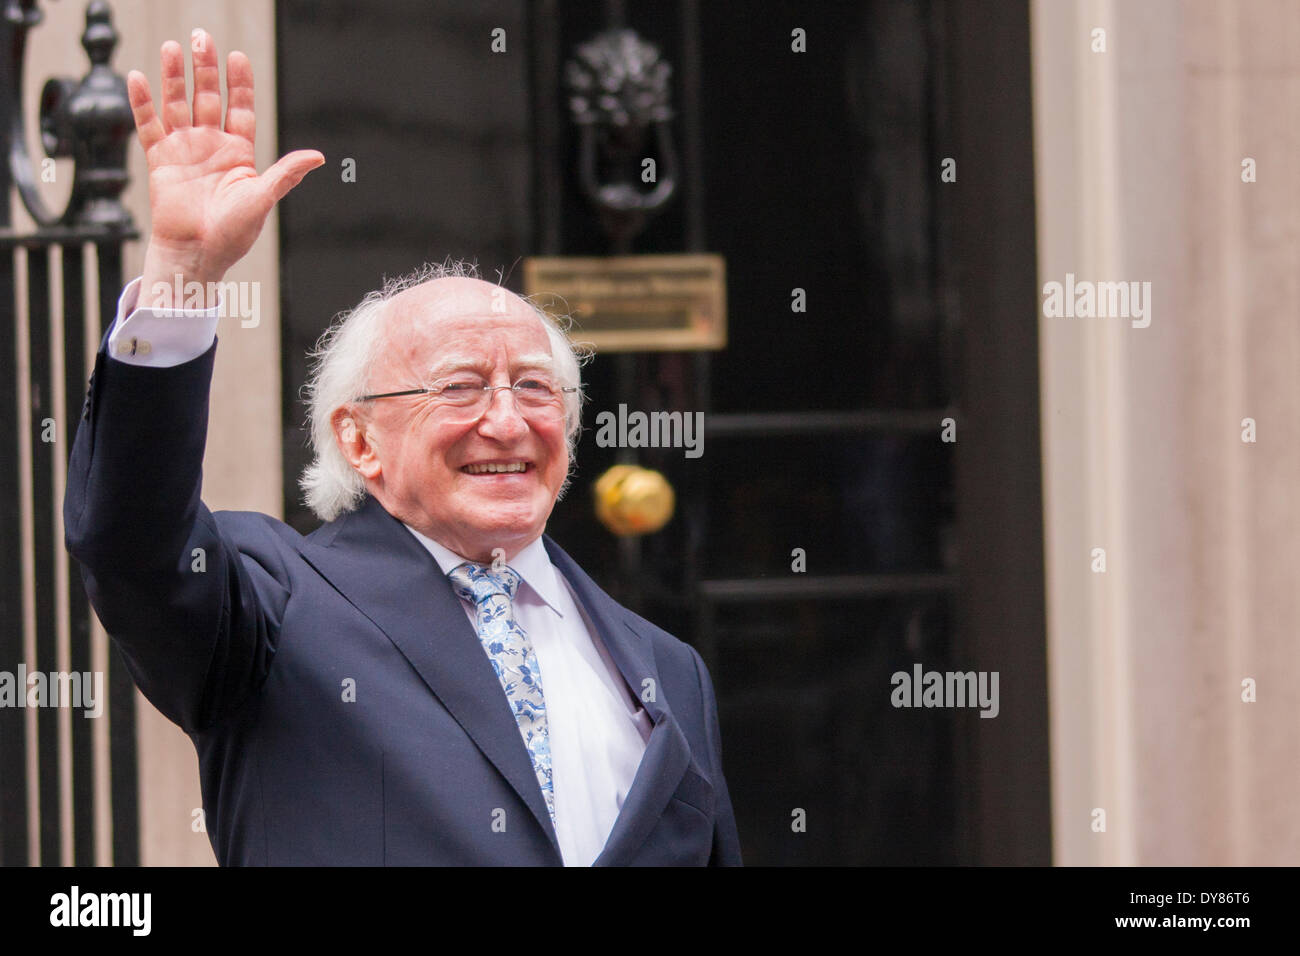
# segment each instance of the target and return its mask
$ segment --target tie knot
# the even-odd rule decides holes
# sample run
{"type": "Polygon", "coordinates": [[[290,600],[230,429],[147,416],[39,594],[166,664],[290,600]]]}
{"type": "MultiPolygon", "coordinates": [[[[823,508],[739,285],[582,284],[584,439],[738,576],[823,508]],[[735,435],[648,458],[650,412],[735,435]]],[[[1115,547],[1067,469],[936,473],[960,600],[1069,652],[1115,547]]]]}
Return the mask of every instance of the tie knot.
{"type": "Polygon", "coordinates": [[[520,582],[520,576],[508,566],[495,567],[470,562],[466,562],[453,569],[448,576],[457,595],[477,606],[484,600],[495,595],[503,595],[512,602],[520,582]]]}

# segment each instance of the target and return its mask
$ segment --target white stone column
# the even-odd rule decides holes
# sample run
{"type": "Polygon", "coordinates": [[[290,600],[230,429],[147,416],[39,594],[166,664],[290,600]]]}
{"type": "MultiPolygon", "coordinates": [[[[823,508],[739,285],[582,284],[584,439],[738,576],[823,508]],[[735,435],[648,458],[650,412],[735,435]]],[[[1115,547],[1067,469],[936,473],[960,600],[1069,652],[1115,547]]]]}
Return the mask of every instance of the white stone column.
{"type": "Polygon", "coordinates": [[[1139,329],[1123,317],[1040,317],[1054,852],[1060,864],[1295,864],[1300,862],[1300,816],[1292,806],[1300,781],[1300,653],[1298,649],[1300,542],[1300,308],[1300,6],[1286,0],[1143,0],[1032,0],[1039,281],[1150,281],[1150,326],[1139,329]],[[1258,702],[1243,703],[1243,679],[1256,681],[1258,702]],[[1105,548],[1106,572],[1092,571],[1094,548],[1105,548]],[[1254,419],[1257,442],[1242,441],[1245,418],[1254,419]],[[1106,832],[1093,831],[1094,809],[1105,810],[1106,832]],[[1242,182],[1246,159],[1254,159],[1256,182],[1242,182]],[[1097,28],[1105,30],[1105,51],[1094,51],[1097,28]]]}

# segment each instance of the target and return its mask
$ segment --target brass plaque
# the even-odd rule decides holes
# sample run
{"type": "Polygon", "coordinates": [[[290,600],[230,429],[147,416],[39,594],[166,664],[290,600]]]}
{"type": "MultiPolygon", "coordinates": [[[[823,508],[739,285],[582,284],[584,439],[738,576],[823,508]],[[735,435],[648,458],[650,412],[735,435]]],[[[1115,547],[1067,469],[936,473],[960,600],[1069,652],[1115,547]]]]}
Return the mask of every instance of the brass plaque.
{"type": "Polygon", "coordinates": [[[726,344],[726,308],[725,265],[722,256],[710,254],[685,254],[612,257],[529,257],[524,264],[525,293],[536,305],[558,316],[571,316],[574,322],[569,334],[575,342],[589,343],[602,352],[693,350],[722,349],[726,344]]]}

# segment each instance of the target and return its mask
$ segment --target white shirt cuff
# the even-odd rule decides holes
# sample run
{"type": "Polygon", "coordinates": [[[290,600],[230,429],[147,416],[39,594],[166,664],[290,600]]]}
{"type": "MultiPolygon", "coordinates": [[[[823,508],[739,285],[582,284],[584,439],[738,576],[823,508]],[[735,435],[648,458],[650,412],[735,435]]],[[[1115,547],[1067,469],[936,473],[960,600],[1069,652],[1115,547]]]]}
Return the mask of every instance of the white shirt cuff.
{"type": "Polygon", "coordinates": [[[192,360],[204,354],[213,343],[224,303],[224,294],[219,290],[217,304],[209,309],[171,309],[135,308],[139,295],[142,277],[138,277],[126,285],[119,299],[117,314],[108,341],[108,353],[112,359],[133,365],[151,367],[172,367],[192,360]]]}

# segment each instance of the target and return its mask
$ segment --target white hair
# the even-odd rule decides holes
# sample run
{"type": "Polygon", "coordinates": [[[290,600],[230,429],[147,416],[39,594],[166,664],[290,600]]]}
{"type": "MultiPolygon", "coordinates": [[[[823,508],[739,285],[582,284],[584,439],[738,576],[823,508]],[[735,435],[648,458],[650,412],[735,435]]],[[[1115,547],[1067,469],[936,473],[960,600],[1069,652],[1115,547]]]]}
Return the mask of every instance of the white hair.
{"type": "MultiPolygon", "coordinates": [[[[461,260],[447,260],[440,264],[427,264],[403,276],[385,281],[381,289],[368,293],[355,308],[339,315],[323,333],[308,356],[314,361],[304,389],[308,413],[309,440],[315,458],[304,471],[299,482],[309,508],[324,522],[356,509],[366,495],[365,482],[338,447],[332,421],[334,414],[368,392],[370,375],[382,349],[389,301],[400,293],[431,280],[452,277],[481,279],[476,265],[461,260]]],[[[547,333],[560,385],[577,387],[577,392],[565,393],[565,438],[570,468],[558,495],[567,489],[574,464],[574,453],[581,426],[582,387],[580,369],[591,353],[575,345],[566,337],[567,319],[556,317],[526,299],[521,299],[537,314],[547,333]]]]}

